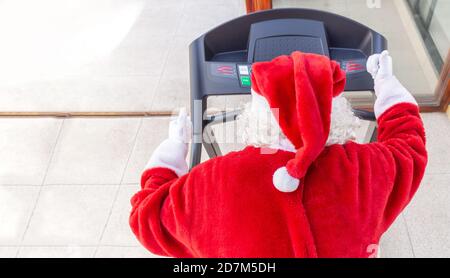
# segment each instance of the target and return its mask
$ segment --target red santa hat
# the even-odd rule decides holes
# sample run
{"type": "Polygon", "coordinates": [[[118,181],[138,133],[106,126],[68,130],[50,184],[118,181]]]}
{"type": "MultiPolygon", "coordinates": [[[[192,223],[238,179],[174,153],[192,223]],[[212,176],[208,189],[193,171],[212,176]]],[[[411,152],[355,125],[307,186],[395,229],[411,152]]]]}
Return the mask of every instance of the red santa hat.
{"type": "Polygon", "coordinates": [[[273,176],[274,187],[283,192],[294,192],[300,184],[300,179],[304,177],[309,167],[324,149],[329,134],[332,103],[333,97],[338,96],[344,90],[346,78],[345,72],[341,70],[339,64],[325,56],[314,54],[303,53],[297,51],[288,56],[280,56],[269,62],[262,62],[253,64],[252,71],[252,90],[266,99],[271,109],[278,109],[278,123],[282,131],[295,147],[296,151],[295,158],[291,159],[285,166],[276,170],[273,176]]]}

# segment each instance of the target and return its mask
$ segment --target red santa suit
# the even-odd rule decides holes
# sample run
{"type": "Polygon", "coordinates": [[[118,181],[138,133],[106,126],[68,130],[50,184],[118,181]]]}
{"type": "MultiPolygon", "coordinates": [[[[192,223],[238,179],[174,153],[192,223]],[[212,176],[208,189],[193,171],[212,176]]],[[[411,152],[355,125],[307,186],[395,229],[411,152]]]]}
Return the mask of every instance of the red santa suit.
{"type": "MultiPolygon", "coordinates": [[[[182,175],[180,169],[163,163],[145,171],[141,180],[142,189],[132,198],[131,227],[138,240],[151,252],[162,256],[185,257],[372,257],[380,238],[410,201],[420,184],[427,161],[424,130],[417,105],[414,100],[402,86],[388,95],[380,93],[375,108],[379,128],[378,142],[367,144],[351,142],[341,145],[324,146],[330,127],[331,99],[342,92],[345,82],[345,75],[336,63],[323,56],[296,52],[289,56],[282,56],[270,62],[254,64],[252,90],[267,99],[271,108],[279,108],[279,127],[296,148],[296,153],[281,150],[267,155],[260,148],[249,146],[242,150],[209,160],[195,167],[188,173],[182,175]]],[[[396,78],[384,82],[398,85],[396,78]]]]}

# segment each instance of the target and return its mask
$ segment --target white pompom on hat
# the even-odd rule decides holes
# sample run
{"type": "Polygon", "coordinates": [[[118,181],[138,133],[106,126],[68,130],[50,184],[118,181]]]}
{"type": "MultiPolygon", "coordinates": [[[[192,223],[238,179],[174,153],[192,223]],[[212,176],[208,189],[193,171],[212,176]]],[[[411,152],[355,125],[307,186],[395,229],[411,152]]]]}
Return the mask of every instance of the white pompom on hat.
{"type": "Polygon", "coordinates": [[[281,192],[294,192],[300,184],[300,179],[304,177],[309,167],[324,149],[329,134],[332,103],[333,97],[338,96],[344,90],[346,78],[345,73],[340,67],[338,63],[325,56],[314,54],[308,54],[297,51],[288,56],[280,56],[269,62],[262,62],[253,64],[252,71],[252,90],[266,99],[272,109],[278,109],[278,123],[282,131],[297,149],[295,157],[274,172],[273,177],[274,186],[281,192]]]}
{"type": "Polygon", "coordinates": [[[287,167],[281,167],[276,170],[273,176],[273,183],[276,188],[280,191],[283,192],[288,193],[296,191],[299,186],[300,182],[300,180],[291,176],[287,171],[287,167]]]}

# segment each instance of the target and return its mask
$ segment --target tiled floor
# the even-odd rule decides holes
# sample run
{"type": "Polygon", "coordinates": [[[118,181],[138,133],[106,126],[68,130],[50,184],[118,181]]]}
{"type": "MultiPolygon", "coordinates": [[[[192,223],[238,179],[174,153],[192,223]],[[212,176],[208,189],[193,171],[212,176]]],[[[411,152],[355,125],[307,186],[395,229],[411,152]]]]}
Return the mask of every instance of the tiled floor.
{"type": "MultiPolygon", "coordinates": [[[[121,6],[111,5],[111,12],[116,13],[140,3],[141,12],[135,14],[134,22],[122,38],[114,38],[120,42],[108,55],[90,56],[91,60],[76,68],[60,66],[56,74],[32,80],[24,79],[11,84],[0,81],[0,90],[2,97],[0,104],[0,111],[140,111],[171,110],[187,103],[189,89],[188,62],[188,46],[195,38],[215,26],[245,13],[244,0],[191,0],[187,1],[171,0],[131,0],[122,2],[121,6]]],[[[399,79],[416,95],[432,95],[436,78],[421,42],[417,41],[419,36],[413,25],[410,17],[408,22],[402,19],[409,17],[396,4],[397,0],[383,0],[380,8],[368,8],[366,0],[274,0],[274,8],[298,7],[320,9],[344,15],[366,24],[386,36],[389,42],[389,48],[395,59],[394,65],[399,79]]],[[[79,49],[88,52],[97,40],[87,40],[79,49]]],[[[99,23],[97,36],[114,33],[99,23]]],[[[40,71],[33,74],[39,76],[42,69],[48,65],[44,64],[35,66],[40,71]]],[[[96,10],[94,5],[86,7],[93,14],[96,10]]],[[[66,55],[78,56],[83,53],[70,52],[66,55]]],[[[77,38],[63,37],[77,41],[77,38]]],[[[76,13],[75,18],[82,15],[76,13]]]]}
{"type": "MultiPolygon", "coordinates": [[[[33,257],[37,256],[52,257],[150,257],[154,256],[142,248],[132,234],[128,226],[128,216],[130,208],[130,196],[139,189],[138,181],[140,173],[153,150],[166,135],[168,118],[94,118],[52,119],[48,118],[20,119],[3,118],[0,122],[0,134],[7,134],[0,141],[0,212],[0,257],[33,257]]],[[[448,201],[450,197],[450,166],[448,162],[450,155],[450,121],[444,113],[422,114],[426,127],[430,162],[422,185],[413,201],[382,239],[381,252],[383,257],[450,257],[450,209],[448,201]]],[[[367,126],[364,122],[358,134],[362,137],[367,126]]],[[[223,147],[228,151],[234,149],[236,145],[230,144],[223,147]]]]}

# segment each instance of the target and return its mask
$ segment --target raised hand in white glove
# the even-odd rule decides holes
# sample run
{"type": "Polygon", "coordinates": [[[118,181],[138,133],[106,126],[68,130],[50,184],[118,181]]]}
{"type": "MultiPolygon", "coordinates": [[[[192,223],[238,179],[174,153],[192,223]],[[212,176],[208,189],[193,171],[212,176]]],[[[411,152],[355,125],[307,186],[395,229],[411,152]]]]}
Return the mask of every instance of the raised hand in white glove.
{"type": "Polygon", "coordinates": [[[188,166],[186,160],[191,134],[191,123],[186,111],[183,107],[180,111],[178,116],[171,120],[169,127],[169,138],[165,140],[156,148],[147,164],[145,169],[148,169],[156,167],[161,167],[168,168],[174,171],[178,176],[182,176],[188,172],[188,166]]]}
{"type": "Polygon", "coordinates": [[[402,102],[417,104],[414,98],[404,86],[399,81],[393,74],[393,64],[392,57],[390,56],[388,51],[384,51],[380,54],[375,54],[369,57],[367,61],[367,70],[372,76],[374,80],[374,88],[377,99],[374,106],[374,111],[377,118],[383,114],[387,110],[391,107],[399,103],[404,103],[402,102]]]}

